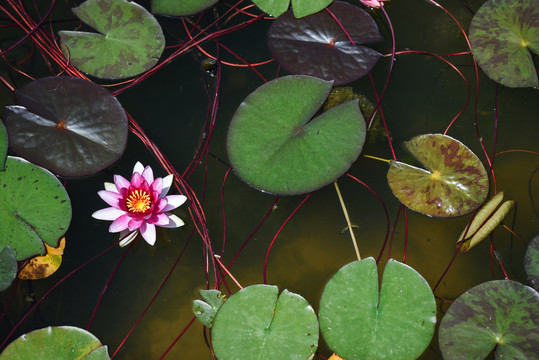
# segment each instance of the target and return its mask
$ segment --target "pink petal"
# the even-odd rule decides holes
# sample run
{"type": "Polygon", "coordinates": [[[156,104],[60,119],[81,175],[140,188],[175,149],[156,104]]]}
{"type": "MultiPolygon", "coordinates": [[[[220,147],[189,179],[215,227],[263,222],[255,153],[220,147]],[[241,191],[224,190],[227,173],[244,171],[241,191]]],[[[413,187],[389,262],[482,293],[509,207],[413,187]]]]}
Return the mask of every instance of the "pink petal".
{"type": "Polygon", "coordinates": [[[163,212],[163,210],[167,204],[168,203],[166,199],[159,199],[154,206],[153,212],[155,213],[159,213],[163,212]]]}
{"type": "Polygon", "coordinates": [[[115,208],[120,209],[120,201],[122,200],[122,196],[119,194],[115,192],[104,190],[102,190],[98,192],[98,194],[106,203],[115,208]]]}
{"type": "Polygon", "coordinates": [[[184,225],[184,222],[177,216],[173,214],[168,213],[164,213],[167,215],[168,220],[168,224],[162,225],[158,225],[165,228],[176,228],[184,225]]]}
{"type": "Polygon", "coordinates": [[[125,212],[123,211],[113,207],[108,207],[110,208],[105,208],[97,211],[92,214],[92,217],[99,220],[112,221],[125,214],[125,212]]]}
{"type": "Polygon", "coordinates": [[[114,175],[114,182],[118,192],[123,194],[124,189],[128,189],[130,185],[130,182],[126,179],[120,175],[114,175]]]}
{"type": "Polygon", "coordinates": [[[139,174],[143,174],[142,173],[144,169],[144,166],[139,162],[137,162],[134,167],[133,172],[133,173],[138,172],[139,174]]]}
{"type": "Polygon", "coordinates": [[[147,166],[143,171],[141,175],[142,175],[145,180],[146,180],[148,184],[152,184],[154,180],[153,171],[150,166],[147,166]]]}
{"type": "Polygon", "coordinates": [[[161,193],[159,197],[162,198],[166,196],[171,187],[173,183],[173,176],[171,173],[161,180],[163,181],[162,189],[161,193]]]}
{"type": "Polygon", "coordinates": [[[119,246],[122,247],[123,247],[129,244],[138,236],[139,232],[138,230],[133,231],[125,230],[120,233],[120,237],[121,241],[119,242],[119,246]]]}
{"type": "Polygon", "coordinates": [[[136,188],[140,188],[144,181],[144,179],[141,174],[140,174],[137,172],[135,172],[132,177],[131,180],[131,186],[135,187],[136,188]]]}
{"type": "Polygon", "coordinates": [[[162,211],[166,212],[175,209],[181,205],[186,201],[187,197],[183,195],[169,195],[164,198],[167,200],[167,204],[162,211]]]}
{"type": "Polygon", "coordinates": [[[109,232],[114,233],[122,231],[128,228],[128,224],[131,218],[129,215],[125,214],[113,221],[109,228],[109,232]]]}
{"type": "Polygon", "coordinates": [[[169,219],[167,215],[163,213],[158,213],[160,214],[155,214],[151,217],[148,219],[148,223],[153,224],[159,226],[167,225],[169,223],[169,219]]]}
{"type": "Polygon", "coordinates": [[[140,230],[141,234],[148,244],[153,245],[155,244],[156,238],[156,232],[154,224],[144,223],[143,224],[140,228],[140,230]]]}
{"type": "Polygon", "coordinates": [[[151,193],[152,191],[152,196],[154,199],[158,199],[159,198],[162,191],[163,182],[162,178],[157,178],[151,183],[150,188],[151,193]]]}
{"type": "Polygon", "coordinates": [[[135,230],[140,228],[144,221],[144,220],[136,218],[131,218],[131,219],[128,224],[128,229],[131,231],[135,230]]]}

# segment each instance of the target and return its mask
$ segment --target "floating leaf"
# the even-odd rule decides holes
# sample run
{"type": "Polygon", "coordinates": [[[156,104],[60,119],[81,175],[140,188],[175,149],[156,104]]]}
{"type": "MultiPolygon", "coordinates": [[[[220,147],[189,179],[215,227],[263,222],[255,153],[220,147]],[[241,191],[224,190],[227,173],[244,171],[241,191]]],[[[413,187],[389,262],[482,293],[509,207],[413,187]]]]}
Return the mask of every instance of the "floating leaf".
{"type": "Polygon", "coordinates": [[[180,0],[182,1],[174,0],[152,0],[152,13],[157,14],[172,16],[185,16],[195,14],[204,10],[212,6],[218,2],[218,0],[180,0]]]}
{"type": "Polygon", "coordinates": [[[0,228],[0,249],[10,245],[16,255],[16,259],[20,261],[45,252],[44,242],[54,247],[67,230],[71,219],[71,205],[69,197],[65,189],[55,176],[46,170],[28,162],[24,159],[8,156],[5,172],[0,172],[0,217],[2,221],[0,228]]]}
{"type": "Polygon", "coordinates": [[[66,57],[78,69],[93,76],[108,79],[119,79],[135,76],[151,68],[156,64],[164,49],[165,43],[164,35],[158,22],[146,9],[134,2],[123,0],[88,0],[72,10],[77,17],[101,34],[76,31],[60,31],[62,49],[66,57]]]}
{"type": "Polygon", "coordinates": [[[524,267],[528,277],[528,279],[532,286],[537,290],[539,289],[539,233],[531,240],[526,251],[524,258],[524,267]]]}
{"type": "Polygon", "coordinates": [[[332,0],[263,0],[252,0],[260,9],[276,18],[283,14],[288,9],[291,1],[294,17],[299,18],[313,14],[322,10],[334,1],[332,0]]]}
{"type": "Polygon", "coordinates": [[[219,290],[211,289],[209,290],[200,290],[200,293],[204,300],[205,301],[197,300],[193,300],[193,311],[198,320],[205,326],[212,328],[214,319],[217,312],[225,301],[224,294],[223,296],[219,290]]]}
{"type": "Polygon", "coordinates": [[[269,285],[253,285],[244,288],[231,296],[221,307],[215,318],[212,330],[212,345],[217,359],[276,359],[305,360],[316,351],[319,331],[317,318],[312,308],[303,297],[285,290],[278,296],[278,287],[269,285]]]}
{"type": "Polygon", "coordinates": [[[426,167],[429,171],[396,161],[391,161],[387,177],[390,188],[399,201],[411,209],[429,216],[444,217],[452,217],[464,215],[477,209],[485,199],[488,194],[489,185],[486,170],[478,158],[463,144],[447,135],[437,134],[418,135],[404,144],[409,153],[426,167]]]}
{"type": "Polygon", "coordinates": [[[28,280],[35,280],[47,278],[55,272],[61,266],[63,251],[65,247],[65,237],[61,239],[57,248],[54,248],[45,243],[46,255],[32,258],[23,265],[17,276],[19,279],[28,280]]]}
{"type": "Polygon", "coordinates": [[[6,246],[0,253],[0,292],[8,288],[16,277],[18,268],[17,265],[17,261],[14,253],[10,246],[6,246]]]}
{"type": "Polygon", "coordinates": [[[288,76],[276,79],[261,86],[247,97],[238,108],[230,124],[227,142],[229,159],[237,175],[247,183],[263,191],[278,194],[299,194],[313,191],[332,182],[344,173],[359,156],[365,139],[366,126],[356,101],[351,101],[332,108],[311,120],[330,92],[331,82],[307,76],[288,76]]]}
{"type": "Polygon", "coordinates": [[[2,122],[0,120],[0,171],[4,170],[6,155],[7,157],[8,142],[8,138],[6,130],[2,122]]]}
{"type": "Polygon", "coordinates": [[[321,296],[319,316],[321,331],[330,348],[341,357],[347,360],[364,359],[416,359],[428,346],[433,336],[436,319],[436,305],[433,294],[428,284],[420,274],[407,265],[391,260],[385,265],[380,291],[378,287],[378,270],[375,260],[371,257],[366,259],[350,263],[341,268],[328,282],[321,296]]]}
{"type": "Polygon", "coordinates": [[[0,360],[48,360],[52,359],[57,360],[110,360],[107,350],[95,336],[84,330],[76,327],[66,326],[59,327],[49,327],[33,331],[20,337],[7,346],[0,355],[0,360]]]}
{"type": "Polygon", "coordinates": [[[539,87],[538,78],[530,50],[537,54],[539,53],[539,7],[536,0],[489,0],[482,5],[475,15],[470,25],[469,36],[472,52],[483,71],[493,80],[509,87],[539,87]]]}
{"type": "Polygon", "coordinates": [[[15,92],[18,101],[21,106],[7,106],[5,124],[8,131],[11,149],[17,154],[62,176],[80,176],[92,174],[102,170],[120,158],[126,146],[128,129],[127,117],[119,102],[105,89],[88,81],[76,78],[62,77],[47,77],[32,82],[15,92]]]}
{"type": "Polygon", "coordinates": [[[533,359],[537,357],[539,346],[539,319],[538,315],[539,303],[539,294],[531,288],[510,280],[495,280],[480,284],[462,294],[450,307],[440,323],[439,334],[439,342],[442,353],[445,360],[470,359],[483,359],[495,349],[497,359],[533,359]]]}
{"type": "Polygon", "coordinates": [[[354,41],[355,45],[351,42],[337,22],[328,12],[324,11],[302,19],[295,19],[290,11],[275,20],[268,33],[268,44],[272,53],[277,61],[290,73],[315,76],[327,80],[334,80],[335,86],[351,82],[365,75],[371,70],[382,55],[375,51],[359,44],[369,43],[383,40],[374,21],[367,12],[356,6],[341,2],[335,2],[328,8],[338,19],[354,41]]]}

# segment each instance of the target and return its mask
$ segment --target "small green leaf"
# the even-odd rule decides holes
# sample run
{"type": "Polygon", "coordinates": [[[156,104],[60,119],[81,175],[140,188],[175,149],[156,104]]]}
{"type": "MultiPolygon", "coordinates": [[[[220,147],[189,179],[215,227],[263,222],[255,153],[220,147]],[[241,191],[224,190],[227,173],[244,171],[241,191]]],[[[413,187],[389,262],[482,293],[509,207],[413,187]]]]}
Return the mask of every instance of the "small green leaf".
{"type": "Polygon", "coordinates": [[[539,346],[539,319],[538,315],[539,303],[539,294],[533,289],[511,280],[494,280],[477,285],[460,296],[450,307],[440,323],[439,334],[439,342],[444,360],[471,359],[484,359],[494,348],[496,352],[496,359],[533,359],[537,357],[539,346]]]}
{"type": "Polygon", "coordinates": [[[0,217],[2,221],[0,228],[0,249],[10,245],[16,255],[16,259],[20,261],[45,252],[44,242],[53,247],[57,247],[58,241],[68,229],[71,219],[71,202],[65,189],[55,176],[47,170],[32,164],[23,159],[9,156],[6,162],[6,170],[0,173],[0,217]]]}
{"type": "Polygon", "coordinates": [[[463,144],[447,135],[437,134],[418,135],[404,144],[406,148],[419,162],[425,166],[428,170],[421,169],[398,161],[391,161],[387,177],[390,188],[399,201],[411,209],[429,216],[444,217],[454,217],[464,215],[473,211],[481,205],[488,195],[489,183],[486,171],[480,160],[463,144]]]}
{"type": "Polygon", "coordinates": [[[200,290],[200,293],[204,300],[205,301],[197,300],[193,300],[193,311],[198,320],[205,326],[211,328],[216,314],[224,302],[224,297],[219,290],[211,289],[209,290],[200,290]]]}
{"type": "Polygon", "coordinates": [[[212,343],[217,359],[247,359],[272,360],[276,359],[305,360],[315,352],[318,344],[318,322],[313,309],[303,297],[285,290],[278,296],[278,287],[269,285],[253,285],[244,288],[231,296],[222,306],[215,317],[212,333],[212,343]]]}
{"type": "Polygon", "coordinates": [[[20,337],[7,346],[0,355],[0,360],[52,360],[110,360],[107,350],[95,336],[84,330],[76,327],[66,326],[59,327],[49,327],[33,331],[20,337]]]}
{"type": "Polygon", "coordinates": [[[279,78],[265,84],[250,94],[238,108],[229,126],[227,144],[229,159],[237,175],[244,181],[256,188],[266,192],[291,195],[311,192],[332,182],[344,173],[358,157],[365,140],[366,127],[356,99],[332,108],[311,120],[330,92],[331,82],[307,76],[298,75],[279,78]]]}
{"type": "Polygon", "coordinates": [[[257,5],[261,10],[272,16],[276,18],[278,17],[288,9],[291,0],[253,0],[253,3],[257,5]]]}
{"type": "Polygon", "coordinates": [[[8,288],[16,277],[17,273],[17,261],[14,253],[10,246],[6,246],[0,253],[0,292],[8,288]]]}
{"type": "Polygon", "coordinates": [[[334,1],[332,0],[292,0],[291,2],[294,15],[297,18],[301,18],[318,12],[324,9],[334,1]]]}
{"type": "Polygon", "coordinates": [[[7,154],[8,144],[8,138],[6,130],[3,123],[0,120],[0,171],[4,170],[5,166],[5,162],[7,154]]]}
{"type": "Polygon", "coordinates": [[[539,8],[537,0],[489,0],[482,5],[472,20],[469,31],[469,37],[473,54],[483,71],[493,80],[509,87],[538,87],[539,83],[534,63],[530,51],[539,54],[539,8]]]}
{"type": "Polygon", "coordinates": [[[172,16],[185,16],[195,14],[204,10],[212,6],[218,2],[218,0],[152,0],[152,13],[157,14],[172,16]]]}
{"type": "Polygon", "coordinates": [[[524,258],[524,267],[528,277],[528,279],[532,286],[537,290],[539,289],[539,234],[532,238],[528,245],[524,258]]]}
{"type": "Polygon", "coordinates": [[[372,257],[350,263],[341,268],[328,282],[321,296],[319,313],[320,327],[325,340],[333,351],[346,360],[367,359],[416,359],[426,349],[432,338],[436,321],[436,305],[433,294],[428,284],[422,276],[407,265],[391,260],[385,265],[380,291],[378,289],[378,270],[375,260],[372,257]]]}
{"type": "Polygon", "coordinates": [[[163,33],[159,24],[155,18],[141,6],[134,2],[123,0],[88,0],[72,10],[76,16],[101,34],[75,31],[60,31],[62,49],[66,57],[77,68],[93,76],[108,79],[119,79],[135,76],[151,68],[156,64],[164,49],[165,41],[163,33]]]}

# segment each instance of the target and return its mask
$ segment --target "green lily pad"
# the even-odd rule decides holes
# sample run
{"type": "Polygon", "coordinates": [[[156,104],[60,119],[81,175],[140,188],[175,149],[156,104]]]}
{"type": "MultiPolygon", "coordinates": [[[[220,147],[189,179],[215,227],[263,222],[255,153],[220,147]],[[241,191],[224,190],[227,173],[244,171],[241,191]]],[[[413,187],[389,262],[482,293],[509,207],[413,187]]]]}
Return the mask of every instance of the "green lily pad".
{"type": "Polygon", "coordinates": [[[219,0],[180,0],[182,1],[174,0],[152,0],[152,13],[157,14],[172,16],[185,16],[195,14],[204,10],[216,4],[219,0]]]}
{"type": "Polygon", "coordinates": [[[285,290],[278,296],[278,287],[269,285],[253,285],[244,288],[231,296],[220,308],[215,318],[212,330],[212,345],[217,359],[247,359],[272,360],[276,359],[305,360],[316,351],[319,331],[317,317],[312,308],[303,297],[285,290]]]}
{"type": "Polygon", "coordinates": [[[20,106],[5,106],[5,123],[9,136],[10,148],[18,155],[63,176],[82,176],[95,173],[109,166],[120,158],[126,146],[128,130],[128,122],[124,110],[116,98],[105,89],[91,82],[82,79],[65,77],[45,77],[32,82],[20,89],[16,90],[15,94],[20,106]]]}
{"type": "Polygon", "coordinates": [[[312,119],[327,97],[331,89],[331,82],[307,76],[295,75],[276,79],[261,86],[248,96],[238,108],[229,126],[227,146],[230,161],[237,175],[244,181],[256,188],[269,193],[288,195],[311,192],[332,182],[347,171],[350,166],[358,157],[365,140],[366,126],[360,111],[357,100],[347,102],[331,109],[312,119]]]}
{"type": "Polygon", "coordinates": [[[462,294],[450,307],[440,323],[439,334],[439,345],[445,360],[470,359],[483,359],[495,349],[497,359],[536,359],[539,352],[539,294],[533,289],[511,280],[495,280],[480,284],[462,294]]]}
{"type": "Polygon", "coordinates": [[[4,170],[6,155],[7,157],[8,142],[8,138],[6,130],[3,123],[0,120],[0,171],[4,170]]]}
{"type": "Polygon", "coordinates": [[[539,54],[539,8],[537,0],[489,0],[482,5],[472,20],[469,31],[469,36],[472,52],[482,70],[493,80],[509,87],[539,87],[538,78],[530,51],[539,54]]]}
{"type": "Polygon", "coordinates": [[[416,359],[426,349],[432,338],[436,321],[436,305],[433,294],[427,282],[417,271],[406,265],[391,259],[385,266],[381,286],[379,291],[378,269],[374,258],[369,258],[350,263],[341,268],[328,282],[321,296],[319,315],[321,331],[330,348],[338,355],[346,360],[365,359],[416,359]]]}
{"type": "Polygon", "coordinates": [[[0,360],[48,360],[52,359],[57,360],[110,360],[107,349],[94,335],[80,328],[68,326],[62,326],[60,327],[49,327],[33,331],[20,337],[8,345],[0,355],[0,360]]]}
{"type": "Polygon", "coordinates": [[[164,49],[165,43],[164,35],[158,22],[146,9],[134,2],[123,0],[88,0],[72,10],[78,18],[101,34],[76,31],[60,31],[62,49],[66,57],[76,68],[95,77],[107,79],[119,79],[135,76],[153,67],[159,59],[164,49]]]}
{"type": "Polygon", "coordinates": [[[71,202],[65,189],[55,176],[47,170],[28,162],[24,159],[8,156],[5,171],[0,173],[0,219],[2,219],[2,226],[0,226],[0,249],[8,246],[12,248],[18,261],[23,260],[36,255],[45,253],[44,242],[53,247],[57,247],[58,241],[68,229],[71,219],[71,202]]]}
{"type": "Polygon", "coordinates": [[[323,11],[302,19],[296,19],[290,11],[284,14],[274,21],[268,32],[268,45],[275,59],[290,73],[313,76],[326,80],[333,80],[335,85],[349,83],[358,79],[370,72],[382,55],[376,51],[361,44],[383,40],[375,21],[367,12],[356,6],[338,1],[327,7],[338,19],[355,43],[352,43],[337,21],[331,16],[329,12],[323,11]]]}
{"type": "Polygon", "coordinates": [[[524,258],[524,267],[528,277],[530,284],[537,290],[539,290],[539,234],[533,238],[528,245],[524,258]]]}
{"type": "Polygon", "coordinates": [[[193,311],[198,320],[205,326],[212,328],[214,319],[217,312],[225,301],[224,294],[223,296],[219,290],[211,289],[209,290],[200,290],[200,293],[204,300],[204,301],[198,299],[193,301],[193,311]]]}
{"type": "Polygon", "coordinates": [[[16,277],[18,268],[17,265],[17,261],[14,253],[10,246],[6,246],[0,253],[0,292],[8,288],[16,277]]]}
{"type": "Polygon", "coordinates": [[[467,214],[478,208],[488,195],[489,185],[487,173],[480,160],[462,143],[446,135],[438,134],[418,135],[404,144],[407,150],[421,163],[429,170],[422,169],[397,161],[391,161],[387,177],[389,185],[393,193],[404,205],[413,210],[429,216],[442,217],[454,217],[467,214]]]}
{"type": "Polygon", "coordinates": [[[334,1],[332,0],[253,0],[253,2],[263,11],[276,18],[282,14],[288,9],[291,1],[294,16],[297,18],[301,18],[313,14],[322,10],[334,1]]]}

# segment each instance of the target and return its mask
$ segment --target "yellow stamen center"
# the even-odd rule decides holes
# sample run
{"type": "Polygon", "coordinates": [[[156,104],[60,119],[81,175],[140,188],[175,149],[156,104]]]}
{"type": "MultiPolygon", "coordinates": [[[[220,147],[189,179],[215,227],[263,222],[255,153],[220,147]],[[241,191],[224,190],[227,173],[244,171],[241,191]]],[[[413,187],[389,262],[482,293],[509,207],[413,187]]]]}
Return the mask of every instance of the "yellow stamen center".
{"type": "Polygon", "coordinates": [[[128,211],[132,213],[143,213],[149,210],[151,206],[151,199],[149,193],[144,190],[139,189],[130,192],[129,196],[127,197],[125,205],[126,205],[128,211]]]}

